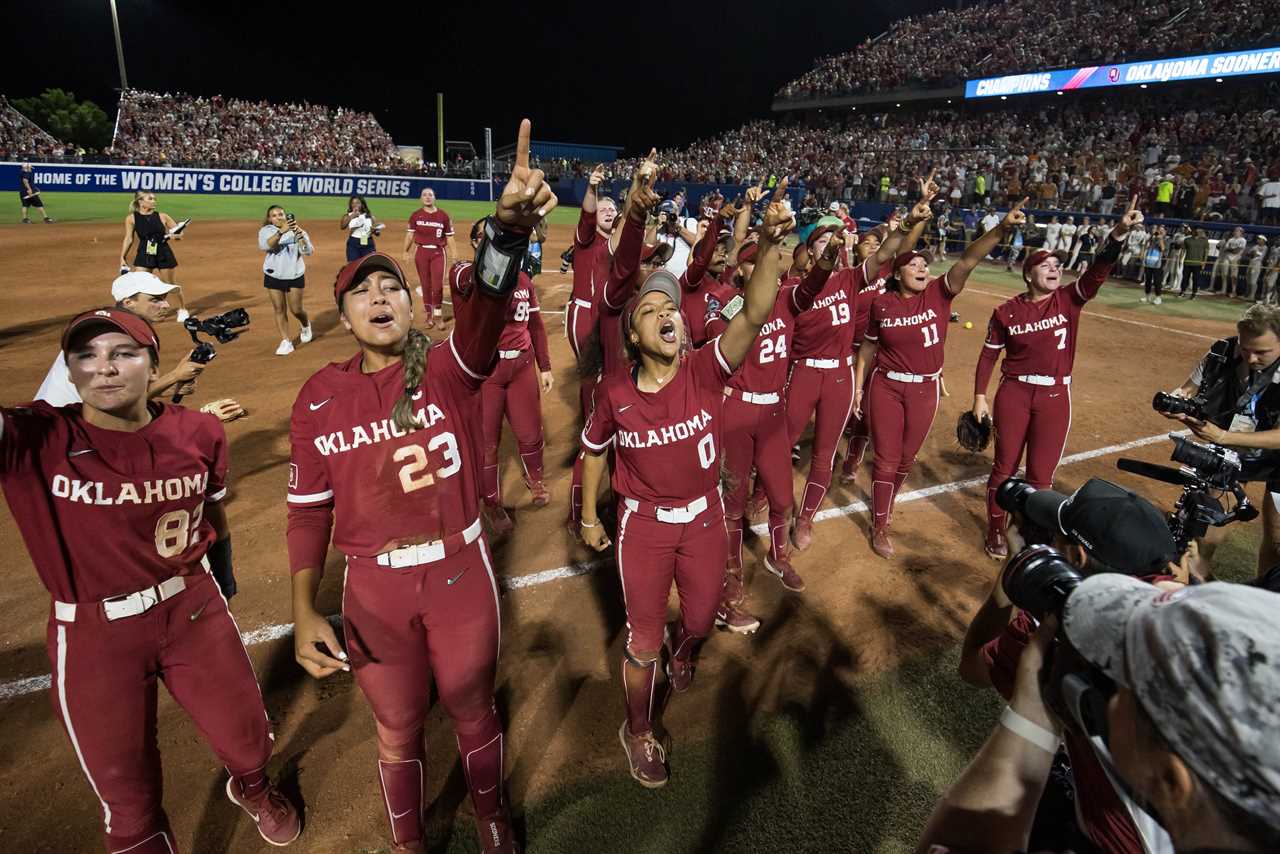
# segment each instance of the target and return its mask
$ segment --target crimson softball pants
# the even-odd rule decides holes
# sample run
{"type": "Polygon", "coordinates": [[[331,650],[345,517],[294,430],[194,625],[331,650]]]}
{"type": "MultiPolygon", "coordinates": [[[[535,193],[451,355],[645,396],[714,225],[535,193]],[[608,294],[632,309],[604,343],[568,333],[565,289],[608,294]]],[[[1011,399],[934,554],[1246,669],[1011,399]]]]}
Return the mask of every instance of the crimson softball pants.
{"type": "Polygon", "coordinates": [[[247,785],[261,785],[272,750],[271,733],[258,682],[234,621],[211,575],[201,573],[188,577],[186,589],[141,614],[108,622],[100,603],[53,604],[46,637],[52,675],[51,698],[82,769],[102,807],[108,851],[177,852],[163,807],[161,761],[156,737],[158,678],[189,716],[228,772],[247,785]]]}
{"type": "Polygon", "coordinates": [[[724,586],[724,570],[729,548],[722,501],[715,491],[708,496],[708,507],[690,522],[677,523],[662,521],[645,512],[651,508],[633,509],[634,502],[620,498],[616,560],[623,591],[628,630],[622,670],[625,704],[630,732],[637,734],[651,730],[655,707],[658,652],[663,644],[669,593],[674,581],[681,613],[672,638],[672,656],[689,661],[705,637],[710,633],[724,586]]]}
{"type": "Polygon", "coordinates": [[[1025,450],[1026,456],[1026,480],[1038,489],[1050,488],[1064,450],[1072,415],[1070,385],[1036,386],[1006,377],[1001,382],[994,401],[993,418],[995,437],[994,462],[987,489],[988,524],[991,530],[1001,529],[1005,522],[1005,511],[996,503],[995,496],[999,486],[1016,472],[1025,450]]]}
{"type": "Polygon", "coordinates": [[[875,527],[882,527],[890,522],[894,503],[935,418],[939,399],[939,384],[936,377],[921,383],[902,382],[891,379],[877,368],[869,382],[871,436],[875,446],[872,495],[875,527]]]}
{"type": "Polygon", "coordinates": [[[492,507],[501,504],[501,490],[499,472],[499,452],[504,414],[515,434],[519,455],[526,479],[531,483],[543,479],[543,451],[544,441],[537,373],[531,351],[525,350],[516,359],[500,359],[494,371],[481,387],[484,446],[482,477],[483,500],[492,507]]]}
{"type": "Polygon", "coordinates": [[[400,569],[384,567],[369,558],[351,558],[348,562],[343,593],[343,623],[348,655],[357,683],[369,702],[378,725],[380,775],[394,839],[399,843],[421,837],[421,776],[424,721],[429,708],[431,682],[433,678],[442,704],[453,722],[463,768],[477,816],[492,816],[501,809],[504,734],[494,706],[495,673],[500,643],[499,593],[488,547],[482,536],[456,553],[432,563],[400,569]]]}
{"type": "Polygon", "coordinates": [[[428,311],[440,308],[443,304],[444,254],[443,250],[419,245],[414,258],[422,290],[423,300],[428,311]]]}
{"type": "Polygon", "coordinates": [[[815,428],[812,446],[810,467],[802,498],[800,517],[808,520],[812,519],[830,486],[834,461],[840,438],[852,412],[853,398],[854,370],[850,360],[842,358],[838,367],[828,368],[813,367],[801,359],[792,362],[787,395],[788,446],[794,446],[799,439],[811,415],[815,415],[815,428]]]}
{"type": "Polygon", "coordinates": [[[792,470],[785,409],[782,403],[760,404],[746,402],[734,397],[725,397],[724,464],[727,483],[724,504],[729,527],[733,531],[729,556],[730,566],[742,567],[741,521],[745,512],[751,470],[754,466],[758,482],[763,484],[769,503],[770,553],[774,560],[787,556],[787,528],[794,501],[792,489],[792,470]]]}

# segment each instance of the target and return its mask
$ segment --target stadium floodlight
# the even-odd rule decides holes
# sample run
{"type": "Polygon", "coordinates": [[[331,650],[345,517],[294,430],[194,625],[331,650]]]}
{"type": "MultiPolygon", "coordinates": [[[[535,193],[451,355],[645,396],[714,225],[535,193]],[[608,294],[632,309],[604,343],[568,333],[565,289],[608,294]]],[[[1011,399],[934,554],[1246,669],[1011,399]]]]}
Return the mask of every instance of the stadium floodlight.
{"type": "Polygon", "coordinates": [[[123,90],[128,88],[126,71],[116,0],[109,0],[111,14],[113,26],[121,89],[123,90]]]}

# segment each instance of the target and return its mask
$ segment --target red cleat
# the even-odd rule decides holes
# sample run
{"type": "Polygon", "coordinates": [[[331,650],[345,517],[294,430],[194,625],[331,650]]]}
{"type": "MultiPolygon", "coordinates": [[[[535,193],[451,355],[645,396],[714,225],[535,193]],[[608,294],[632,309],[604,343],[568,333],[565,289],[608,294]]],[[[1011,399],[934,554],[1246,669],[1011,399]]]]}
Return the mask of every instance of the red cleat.
{"type": "Polygon", "coordinates": [[[778,577],[786,589],[792,592],[804,592],[806,583],[792,567],[788,558],[784,557],[775,560],[766,555],[764,562],[766,570],[778,577]]]}
{"type": "Polygon", "coordinates": [[[627,754],[631,776],[645,788],[660,788],[668,782],[669,774],[666,764],[666,750],[651,730],[635,736],[629,732],[627,723],[624,719],[619,732],[619,738],[627,754]]]}
{"type": "Polygon", "coordinates": [[[301,820],[295,807],[269,782],[265,782],[256,795],[247,795],[235,778],[229,778],[226,785],[226,792],[229,799],[253,819],[262,838],[271,845],[279,847],[287,846],[297,839],[301,832],[301,820]]]}
{"type": "Polygon", "coordinates": [[[714,618],[716,626],[738,634],[752,634],[760,628],[761,621],[756,617],[734,605],[721,603],[714,618]]]}
{"type": "Polygon", "coordinates": [[[894,555],[894,547],[889,535],[888,525],[874,528],[871,544],[873,551],[879,556],[886,559],[891,559],[894,555]]]}
{"type": "Polygon", "coordinates": [[[477,832],[484,854],[519,854],[520,850],[512,837],[509,816],[505,807],[500,812],[485,818],[476,817],[477,832]]]}
{"type": "Polygon", "coordinates": [[[1006,537],[1003,531],[995,530],[989,530],[986,537],[984,548],[986,555],[994,560],[1003,561],[1008,557],[1008,545],[1006,537]]]}
{"type": "Polygon", "coordinates": [[[502,505],[490,505],[486,503],[482,505],[482,512],[494,536],[499,537],[509,534],[513,529],[514,525],[513,521],[502,505]]]}

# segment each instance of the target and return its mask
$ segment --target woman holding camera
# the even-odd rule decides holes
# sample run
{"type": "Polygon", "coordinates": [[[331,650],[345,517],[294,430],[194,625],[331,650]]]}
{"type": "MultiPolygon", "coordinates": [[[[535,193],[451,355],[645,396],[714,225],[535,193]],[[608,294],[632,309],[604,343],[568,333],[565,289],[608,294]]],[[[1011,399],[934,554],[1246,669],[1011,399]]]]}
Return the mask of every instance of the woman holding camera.
{"type": "Polygon", "coordinates": [[[894,261],[894,276],[885,293],[875,299],[856,363],[854,410],[860,416],[865,397],[870,408],[870,431],[875,450],[872,491],[873,507],[872,550],[885,559],[893,556],[894,548],[889,532],[894,502],[932,425],[938,406],[945,342],[952,302],[961,292],[970,273],[1016,227],[1026,222],[1021,207],[1029,200],[1025,198],[1011,209],[1001,222],[974,241],[944,275],[930,278],[928,257],[915,251],[900,253],[894,261]]]}
{"type": "Polygon", "coordinates": [[[292,409],[288,539],[293,595],[295,656],[315,679],[351,670],[376,720],[378,771],[395,851],[426,851],[423,823],[424,721],[430,706],[432,681],[453,724],[483,852],[514,853],[503,781],[504,734],[495,706],[494,684],[500,636],[498,588],[480,517],[482,439],[481,388],[498,361],[500,341],[530,231],[557,203],[540,170],[528,168],[530,123],[525,119],[519,130],[516,163],[475,253],[475,264],[457,263],[449,274],[457,329],[437,347],[413,323],[413,302],[401,267],[388,255],[377,253],[345,265],[333,286],[341,321],[354,337],[359,351],[345,362],[326,365],[305,383],[292,409]],[[342,613],[345,648],[314,604],[331,536],[335,547],[346,555],[342,613]]]}
{"type": "Polygon", "coordinates": [[[281,206],[273,205],[268,208],[258,235],[259,249],[266,253],[263,266],[265,287],[271,300],[275,322],[281,336],[281,342],[276,351],[276,355],[289,355],[294,349],[289,330],[288,312],[296,317],[301,325],[299,343],[305,344],[311,341],[313,335],[308,315],[303,307],[303,290],[305,286],[305,256],[313,255],[314,250],[308,234],[299,226],[291,213],[286,213],[281,206]]]}
{"type": "Polygon", "coordinates": [[[348,263],[377,251],[374,236],[379,235],[384,227],[383,223],[377,222],[362,196],[354,195],[349,198],[347,211],[340,220],[340,229],[350,232],[345,246],[348,263]]]}
{"type": "Polygon", "coordinates": [[[1035,251],[1025,259],[1022,273],[1028,290],[996,307],[988,324],[988,334],[976,367],[973,415],[980,421],[993,416],[995,439],[993,468],[988,481],[986,553],[995,560],[1007,557],[1006,513],[996,502],[996,490],[1017,470],[1025,449],[1027,480],[1038,489],[1050,488],[1062,455],[1071,421],[1071,378],[1081,313],[1086,303],[1095,297],[1118,259],[1129,230],[1144,221],[1134,195],[1126,212],[1104,241],[1086,272],[1072,283],[1064,283],[1062,257],[1044,250],[1035,251]],[[1001,381],[992,412],[987,400],[987,388],[1000,352],[1004,352],[1001,381]]]}
{"type": "Polygon", "coordinates": [[[156,195],[149,191],[136,191],[130,206],[130,211],[124,220],[125,231],[120,257],[120,272],[145,271],[154,274],[164,283],[175,286],[168,299],[175,311],[177,322],[183,323],[189,315],[181,288],[175,285],[174,272],[178,264],[169,240],[181,240],[188,220],[178,224],[171,216],[157,210],[156,195]],[[131,266],[127,258],[136,238],[138,248],[131,266]]]}

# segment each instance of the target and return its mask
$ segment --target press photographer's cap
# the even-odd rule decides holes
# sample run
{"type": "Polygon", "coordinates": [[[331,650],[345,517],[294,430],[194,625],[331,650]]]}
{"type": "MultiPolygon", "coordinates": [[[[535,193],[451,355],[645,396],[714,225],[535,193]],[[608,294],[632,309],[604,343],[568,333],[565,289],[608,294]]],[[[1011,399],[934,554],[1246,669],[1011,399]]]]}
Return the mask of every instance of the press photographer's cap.
{"type": "Polygon", "coordinates": [[[392,274],[403,284],[406,280],[402,269],[393,257],[381,252],[375,252],[350,262],[340,269],[336,279],[334,289],[336,302],[340,308],[343,294],[360,282],[371,273],[380,271],[392,274]]]}
{"type": "Polygon", "coordinates": [[[1042,527],[1057,531],[1082,545],[1091,556],[1116,571],[1137,575],[1165,571],[1167,562],[1176,561],[1178,552],[1163,514],[1147,500],[1117,485],[1094,477],[1070,496],[1050,490],[1037,490],[1028,497],[1025,512],[1029,519],[1042,527]]]}
{"type": "Polygon", "coordinates": [[[179,286],[166,283],[150,272],[142,271],[132,271],[119,276],[114,281],[111,288],[112,299],[118,302],[141,293],[150,295],[159,296],[166,295],[179,286]]]}
{"type": "Polygon", "coordinates": [[[130,311],[113,307],[106,307],[85,312],[72,319],[64,329],[61,339],[61,348],[65,355],[69,350],[69,345],[73,336],[80,331],[90,327],[102,327],[124,333],[141,346],[155,349],[157,353],[159,348],[158,339],[154,330],[148,321],[130,311]]]}
{"type": "Polygon", "coordinates": [[[1073,647],[1116,682],[1130,688],[1170,748],[1218,794],[1269,824],[1280,824],[1280,652],[1280,632],[1276,625],[1280,595],[1248,586],[1217,582],[1167,592],[1122,574],[1099,574],[1085,579],[1066,602],[1063,628],[1073,647]]]}

